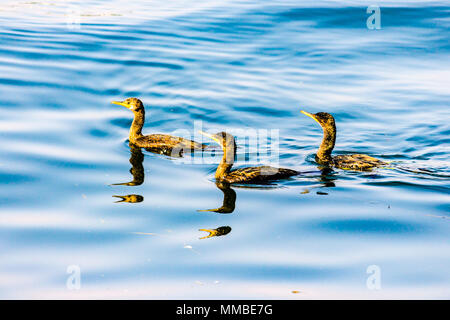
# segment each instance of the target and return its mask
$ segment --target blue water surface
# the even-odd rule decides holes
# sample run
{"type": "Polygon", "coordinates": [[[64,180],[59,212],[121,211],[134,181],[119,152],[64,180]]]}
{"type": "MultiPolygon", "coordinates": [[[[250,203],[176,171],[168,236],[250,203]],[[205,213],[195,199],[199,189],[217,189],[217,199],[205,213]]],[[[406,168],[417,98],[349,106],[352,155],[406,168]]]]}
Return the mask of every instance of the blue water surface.
{"type": "Polygon", "coordinates": [[[165,1],[48,1],[20,2],[7,0],[0,4],[0,295],[4,299],[40,298],[251,299],[418,298],[450,299],[450,107],[450,21],[447,1],[379,1],[381,29],[367,28],[367,7],[375,3],[360,1],[165,1]],[[215,150],[175,158],[144,151],[133,153],[127,142],[132,113],[109,102],[138,96],[147,107],[144,133],[161,132],[201,139],[196,130],[234,132],[239,146],[236,167],[265,163],[311,173],[267,186],[221,190],[214,183],[214,172],[222,153],[215,150]],[[319,125],[299,111],[328,112],[335,116],[338,132],[335,154],[365,153],[389,162],[387,166],[370,172],[335,170],[320,172],[313,158],[323,135],[319,125]],[[252,148],[247,134],[269,134],[276,152],[264,156],[266,149],[252,148]],[[229,227],[225,235],[205,238],[209,233],[199,230],[229,227]],[[200,210],[219,208],[226,202],[235,206],[227,213],[200,210]],[[127,195],[142,196],[139,202],[115,202],[127,195]],[[80,272],[80,286],[74,288],[73,267],[80,272]],[[119,185],[137,179],[136,185],[119,185]]]}

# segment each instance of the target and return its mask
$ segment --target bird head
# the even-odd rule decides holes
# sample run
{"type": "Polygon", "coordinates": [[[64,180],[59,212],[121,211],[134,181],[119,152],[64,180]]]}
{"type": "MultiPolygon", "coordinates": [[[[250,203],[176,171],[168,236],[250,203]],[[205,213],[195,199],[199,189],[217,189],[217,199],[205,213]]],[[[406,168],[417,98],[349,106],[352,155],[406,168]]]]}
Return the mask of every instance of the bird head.
{"type": "Polygon", "coordinates": [[[234,150],[236,149],[236,144],[234,136],[225,132],[220,132],[213,135],[202,131],[198,132],[210,138],[216,142],[225,150],[231,148],[234,150]]]}
{"type": "Polygon", "coordinates": [[[139,111],[143,111],[144,109],[144,107],[142,101],[136,98],[127,98],[126,100],[122,101],[113,101],[110,103],[123,106],[134,112],[139,111]]]}
{"type": "Polygon", "coordinates": [[[335,121],[333,116],[331,114],[324,112],[319,112],[315,114],[312,114],[308,112],[302,110],[301,113],[302,113],[313,119],[319,123],[322,127],[326,127],[333,126],[335,125],[335,121]]]}

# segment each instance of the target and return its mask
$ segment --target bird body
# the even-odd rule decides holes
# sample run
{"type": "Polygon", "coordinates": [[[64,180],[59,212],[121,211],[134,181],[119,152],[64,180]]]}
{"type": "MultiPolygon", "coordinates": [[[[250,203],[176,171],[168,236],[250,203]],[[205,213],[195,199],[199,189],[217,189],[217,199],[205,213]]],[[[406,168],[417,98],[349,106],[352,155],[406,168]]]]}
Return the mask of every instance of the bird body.
{"type": "Polygon", "coordinates": [[[149,134],[151,135],[142,136],[132,140],[130,139],[131,142],[136,145],[148,149],[158,148],[171,147],[171,148],[178,147],[182,147],[188,149],[202,149],[205,147],[201,144],[184,138],[163,134],[149,134]]]}
{"type": "Polygon", "coordinates": [[[367,171],[380,166],[387,165],[387,163],[373,157],[363,154],[351,154],[349,155],[338,155],[333,157],[333,165],[341,169],[348,170],[363,171],[367,171]]]}
{"type": "Polygon", "coordinates": [[[138,147],[147,149],[153,152],[177,156],[181,154],[183,150],[188,150],[190,151],[203,149],[207,146],[188,139],[180,137],[173,136],[165,134],[157,134],[143,135],[142,131],[145,121],[145,110],[142,101],[136,98],[129,98],[123,101],[112,101],[112,103],[126,107],[134,113],[134,118],[130,128],[129,137],[130,143],[138,147]]]}
{"type": "Polygon", "coordinates": [[[300,111],[304,114],[312,118],[317,122],[318,122],[323,129],[323,138],[320,147],[316,154],[315,159],[319,164],[346,170],[365,171],[369,171],[376,167],[387,165],[387,163],[373,157],[363,154],[353,154],[332,156],[331,153],[334,148],[336,139],[336,129],[334,117],[330,113],[321,112],[314,114],[309,113],[305,111],[300,111]]]}
{"type": "Polygon", "coordinates": [[[289,169],[281,168],[277,168],[269,166],[259,166],[257,167],[249,167],[238,169],[231,171],[225,176],[220,179],[222,181],[226,183],[264,183],[270,180],[276,180],[288,178],[288,177],[298,175],[299,172],[289,169]]]}
{"type": "Polygon", "coordinates": [[[264,183],[275,180],[284,179],[301,173],[295,170],[266,166],[250,167],[233,170],[231,170],[236,154],[236,145],[234,137],[226,132],[222,132],[212,135],[201,131],[200,133],[211,138],[215,141],[222,147],[224,154],[215,174],[216,181],[229,184],[242,183],[242,184],[249,183],[264,183]]]}

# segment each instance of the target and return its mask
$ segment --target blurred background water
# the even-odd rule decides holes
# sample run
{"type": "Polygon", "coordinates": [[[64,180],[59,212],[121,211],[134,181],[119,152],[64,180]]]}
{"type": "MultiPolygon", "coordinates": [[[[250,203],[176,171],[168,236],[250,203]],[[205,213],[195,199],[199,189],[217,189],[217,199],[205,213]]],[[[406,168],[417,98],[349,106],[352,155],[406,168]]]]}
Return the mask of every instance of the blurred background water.
{"type": "Polygon", "coordinates": [[[448,2],[354,1],[178,1],[15,1],[5,0],[0,5],[0,298],[140,298],[173,299],[270,298],[285,299],[334,298],[450,298],[450,228],[449,103],[450,94],[449,31],[450,23],[448,2]],[[328,111],[336,117],[338,132],[335,153],[362,152],[393,162],[390,167],[366,173],[337,170],[283,181],[270,188],[236,188],[220,191],[212,181],[217,159],[211,151],[202,156],[214,160],[204,164],[189,162],[194,155],[174,159],[144,151],[131,153],[127,140],[132,113],[109,102],[138,96],[147,107],[146,133],[194,132],[194,123],[200,123],[205,131],[246,129],[236,136],[240,147],[236,166],[260,161],[305,171],[317,171],[313,156],[323,135],[317,124],[298,111],[328,111]],[[245,147],[245,130],[271,129],[279,133],[279,158],[259,159],[256,151],[245,147]],[[381,30],[368,30],[366,7],[375,4],[381,7],[381,30]],[[81,268],[81,289],[67,289],[68,266],[81,268]],[[381,290],[367,288],[368,267],[374,265],[381,271],[381,290]],[[198,229],[220,229],[225,235],[201,239],[209,234],[198,229]],[[197,211],[219,207],[226,203],[229,214],[197,211]],[[137,186],[111,185],[133,180],[132,167],[137,186]],[[115,196],[136,195],[122,202],[115,196]]]}

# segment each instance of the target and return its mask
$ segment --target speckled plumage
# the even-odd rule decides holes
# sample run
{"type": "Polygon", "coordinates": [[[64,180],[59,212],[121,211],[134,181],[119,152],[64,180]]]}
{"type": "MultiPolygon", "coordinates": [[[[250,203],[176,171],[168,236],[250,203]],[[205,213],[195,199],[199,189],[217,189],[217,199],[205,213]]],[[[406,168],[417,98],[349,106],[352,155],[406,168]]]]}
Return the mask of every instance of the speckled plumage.
{"type": "Polygon", "coordinates": [[[363,154],[352,154],[350,155],[338,155],[333,157],[333,165],[341,169],[348,170],[365,171],[370,170],[376,167],[387,165],[387,163],[373,157],[363,154]]]}
{"type": "Polygon", "coordinates": [[[362,154],[356,154],[331,156],[331,154],[334,148],[336,139],[336,129],[334,117],[330,113],[321,112],[313,114],[303,111],[301,112],[317,121],[323,129],[323,139],[315,158],[318,163],[322,165],[348,170],[363,171],[368,171],[376,167],[387,165],[385,162],[370,156],[362,154]]]}
{"type": "Polygon", "coordinates": [[[213,237],[222,236],[223,236],[231,232],[231,227],[227,226],[223,226],[215,229],[199,229],[199,231],[204,231],[209,233],[208,235],[200,238],[201,239],[205,239],[213,237]]]}
{"type": "Polygon", "coordinates": [[[130,143],[129,145],[130,147],[130,151],[131,155],[129,161],[132,167],[131,166],[130,173],[132,174],[133,180],[129,182],[112,184],[117,185],[138,186],[142,184],[143,184],[145,176],[143,163],[144,159],[144,155],[141,150],[141,148],[137,147],[130,143]]]}
{"type": "Polygon", "coordinates": [[[231,171],[225,176],[221,180],[227,183],[264,183],[271,180],[275,180],[284,179],[289,177],[294,176],[299,174],[299,172],[290,169],[270,167],[271,166],[260,166],[256,167],[249,167],[235,170],[231,171]]]}

